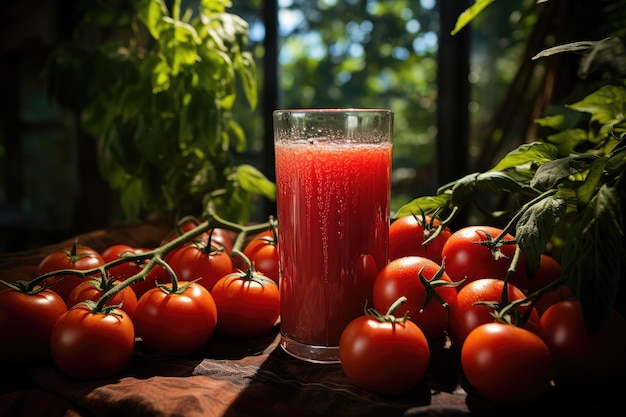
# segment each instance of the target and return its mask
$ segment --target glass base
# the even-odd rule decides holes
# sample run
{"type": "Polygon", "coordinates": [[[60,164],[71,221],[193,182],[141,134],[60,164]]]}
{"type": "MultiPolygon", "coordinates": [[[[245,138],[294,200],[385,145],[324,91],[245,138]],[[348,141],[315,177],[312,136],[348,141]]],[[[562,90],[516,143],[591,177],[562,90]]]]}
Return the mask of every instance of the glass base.
{"type": "Polygon", "coordinates": [[[325,364],[336,364],[340,363],[339,356],[339,346],[310,345],[302,343],[290,338],[284,334],[281,334],[280,346],[285,352],[294,357],[301,360],[312,363],[325,364]]]}

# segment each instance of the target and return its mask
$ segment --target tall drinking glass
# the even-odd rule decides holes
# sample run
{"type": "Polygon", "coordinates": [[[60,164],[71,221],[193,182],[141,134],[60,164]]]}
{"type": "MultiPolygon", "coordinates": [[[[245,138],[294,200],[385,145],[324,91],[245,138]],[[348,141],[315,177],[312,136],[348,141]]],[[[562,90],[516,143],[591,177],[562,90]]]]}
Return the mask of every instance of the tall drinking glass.
{"type": "Polygon", "coordinates": [[[343,330],[350,321],[363,314],[366,300],[371,303],[373,283],[378,272],[388,262],[388,249],[390,210],[390,183],[392,152],[393,111],[384,109],[306,109],[302,110],[278,110],[273,113],[276,169],[278,233],[280,253],[281,345],[286,352],[303,360],[320,363],[339,363],[339,340],[343,330]]]}

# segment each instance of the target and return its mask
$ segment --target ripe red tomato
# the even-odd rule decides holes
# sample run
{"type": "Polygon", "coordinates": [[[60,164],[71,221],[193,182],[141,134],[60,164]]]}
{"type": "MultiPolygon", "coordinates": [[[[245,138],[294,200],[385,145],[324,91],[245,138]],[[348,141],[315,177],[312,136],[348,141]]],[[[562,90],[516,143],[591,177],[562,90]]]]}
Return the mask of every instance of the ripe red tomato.
{"type": "Polygon", "coordinates": [[[432,219],[429,215],[424,218],[414,215],[410,215],[396,219],[391,223],[389,231],[389,259],[392,260],[408,256],[419,256],[428,258],[441,265],[442,257],[442,249],[445,243],[452,233],[448,227],[444,228],[438,236],[431,242],[427,246],[422,244],[435,230],[441,223],[438,219],[432,219]]]}
{"type": "MultiPolygon", "coordinates": [[[[489,242],[501,233],[501,229],[489,226],[468,226],[454,232],[447,240],[442,250],[442,257],[446,272],[453,281],[458,282],[465,280],[462,285],[466,285],[473,280],[484,278],[491,278],[504,279],[509,268],[515,252],[517,244],[503,244],[502,242],[514,241],[514,237],[510,234],[506,234],[497,248],[489,248],[489,242]]],[[[510,283],[517,286],[525,277],[526,272],[525,259],[522,253],[514,273],[509,278],[510,283]]]]}
{"type": "Polygon", "coordinates": [[[250,271],[243,272],[234,272],[224,277],[217,282],[211,292],[217,308],[218,318],[217,327],[222,333],[234,337],[253,337],[267,332],[276,325],[280,314],[280,303],[278,285],[271,279],[256,271],[250,271]]]}
{"type": "Polygon", "coordinates": [[[176,274],[178,280],[185,281],[196,281],[210,291],[218,280],[227,275],[233,272],[233,264],[229,254],[222,248],[216,248],[208,243],[208,236],[204,239],[187,243],[172,251],[165,257],[165,261],[169,264],[176,274]]]}
{"type": "Polygon", "coordinates": [[[502,323],[487,323],[476,328],[467,337],[461,351],[461,363],[463,372],[470,385],[481,396],[495,403],[514,405],[530,404],[540,400],[548,391],[552,374],[552,360],[549,349],[539,336],[525,329],[502,323]]]}
{"type": "MultiPolygon", "coordinates": [[[[40,275],[50,272],[65,269],[86,270],[99,267],[105,263],[100,254],[95,250],[86,246],[79,246],[75,241],[73,245],[74,246],[50,253],[40,262],[37,268],[37,274],[40,275]]],[[[54,291],[66,300],[71,290],[86,279],[73,275],[63,275],[52,277],[44,281],[43,285],[50,285],[50,289],[54,291]]]]}
{"type": "Polygon", "coordinates": [[[120,309],[114,309],[108,313],[96,312],[84,305],[78,305],[64,313],[53,326],[50,342],[52,358],[61,371],[72,377],[82,379],[95,379],[110,376],[120,371],[130,362],[134,349],[135,337],[133,323],[126,313],[120,309]]]}
{"type": "Polygon", "coordinates": [[[556,259],[546,254],[541,254],[539,267],[535,275],[531,277],[525,277],[519,285],[520,289],[525,290],[531,293],[543,288],[561,277],[561,266],[556,259]]]}
{"type": "Polygon", "coordinates": [[[258,234],[246,245],[243,252],[251,262],[255,270],[272,279],[278,284],[279,282],[279,266],[278,262],[279,256],[278,241],[272,229],[258,234]]]}
{"type": "Polygon", "coordinates": [[[578,300],[564,300],[556,303],[548,308],[541,317],[539,323],[539,333],[551,351],[555,369],[555,377],[557,381],[565,381],[586,384],[606,383],[615,378],[622,377],[626,371],[626,358],[624,354],[626,350],[626,319],[613,309],[607,320],[594,334],[590,335],[586,332],[583,314],[578,300]]]}
{"type": "Polygon", "coordinates": [[[22,362],[41,359],[50,356],[50,336],[54,325],[58,318],[67,311],[64,301],[58,294],[50,290],[43,290],[37,289],[32,293],[25,293],[12,288],[5,288],[0,291],[0,332],[2,339],[0,346],[0,361],[15,361],[22,362]]]}
{"type": "Polygon", "coordinates": [[[134,248],[129,245],[125,244],[116,244],[109,246],[101,252],[101,256],[106,263],[116,260],[122,256],[127,253],[134,253],[134,248]]]}
{"type": "Polygon", "coordinates": [[[457,294],[457,290],[446,273],[441,270],[441,266],[428,258],[417,256],[399,258],[390,262],[379,272],[374,283],[373,294],[373,305],[376,310],[386,312],[399,297],[405,296],[408,300],[396,310],[396,315],[401,316],[408,312],[411,321],[417,324],[426,336],[430,340],[442,335],[448,327],[448,318],[451,310],[455,309],[457,294]],[[422,273],[428,284],[424,284],[420,278],[419,273],[422,273]],[[434,278],[439,272],[443,274],[438,278],[434,278]],[[448,304],[446,308],[442,303],[448,304]]]}
{"type": "MultiPolygon", "coordinates": [[[[104,282],[100,279],[89,279],[76,286],[70,293],[67,300],[68,309],[81,302],[88,300],[96,302],[109,290],[115,285],[120,283],[119,280],[104,282]]],[[[120,308],[125,311],[132,320],[135,313],[137,302],[137,298],[132,288],[130,286],[122,289],[108,300],[105,305],[110,306],[120,305],[120,308]]]]}
{"type": "Polygon", "coordinates": [[[343,371],[351,382],[362,389],[374,393],[386,395],[403,394],[415,387],[424,377],[430,361],[430,352],[428,342],[422,331],[410,319],[403,322],[382,321],[371,315],[363,315],[350,322],[342,333],[339,344],[339,357],[343,371]]]}
{"type": "MultiPolygon", "coordinates": [[[[487,306],[475,303],[482,302],[501,302],[504,286],[504,281],[497,279],[479,279],[468,284],[458,291],[455,308],[451,310],[449,321],[449,334],[452,341],[460,346],[463,344],[468,334],[475,328],[482,324],[493,322],[495,320],[491,313],[495,310],[487,306]]],[[[525,294],[518,288],[511,284],[507,285],[507,300],[512,301],[525,298],[525,294]]],[[[525,326],[529,330],[535,330],[539,320],[537,312],[533,309],[525,326]]],[[[522,317],[527,311],[530,306],[526,303],[515,308],[518,317],[522,317]]],[[[511,318],[513,323],[516,322],[514,314],[511,318]]]]}
{"type": "Polygon", "coordinates": [[[184,355],[195,351],[204,345],[210,338],[216,328],[217,318],[217,312],[215,303],[210,293],[206,288],[199,284],[180,281],[178,285],[177,291],[172,292],[172,284],[163,284],[165,288],[157,287],[150,290],[139,299],[135,313],[135,325],[137,334],[147,346],[157,352],[169,355],[184,355]]]}

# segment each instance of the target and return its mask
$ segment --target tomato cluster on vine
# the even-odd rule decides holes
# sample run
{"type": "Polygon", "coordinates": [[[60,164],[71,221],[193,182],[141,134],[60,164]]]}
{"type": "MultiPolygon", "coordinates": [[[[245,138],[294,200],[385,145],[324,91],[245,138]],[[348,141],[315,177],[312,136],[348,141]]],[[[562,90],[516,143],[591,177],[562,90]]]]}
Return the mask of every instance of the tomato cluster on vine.
{"type": "Polygon", "coordinates": [[[340,354],[346,375],[362,388],[381,394],[402,394],[416,387],[426,377],[422,371],[416,371],[408,378],[402,364],[414,363],[418,352],[428,366],[428,350],[444,348],[457,355],[459,365],[459,383],[471,394],[501,405],[534,404],[543,400],[551,389],[573,383],[593,385],[611,381],[626,372],[626,359],[618,352],[626,350],[626,320],[614,310],[602,327],[593,334],[587,331],[580,306],[561,271],[560,264],[547,253],[541,255],[539,269],[532,275],[526,267],[524,255],[518,248],[514,236],[502,229],[489,225],[474,225],[451,230],[437,219],[423,215],[401,217],[390,224],[390,262],[379,271],[374,282],[373,307],[348,325],[342,337],[340,354]],[[394,306],[394,316],[406,318],[416,326],[411,328],[414,337],[411,341],[403,334],[409,330],[392,320],[380,320],[381,314],[394,306]],[[368,373],[356,372],[355,368],[368,369],[368,373]],[[400,299],[404,299],[402,305],[394,305],[400,299]],[[405,384],[390,383],[399,379],[405,384]]]}
{"type": "Polygon", "coordinates": [[[0,328],[6,338],[0,348],[0,356],[5,360],[22,362],[51,357],[60,370],[72,377],[86,379],[106,377],[121,371],[130,363],[137,340],[160,355],[187,355],[201,348],[217,333],[230,337],[244,338],[257,336],[269,331],[278,324],[280,312],[278,284],[277,229],[272,217],[268,223],[251,226],[241,226],[218,219],[218,223],[230,228],[213,227],[210,221],[202,222],[192,218],[182,220],[157,248],[138,248],[122,243],[114,244],[99,252],[76,241],[71,247],[49,253],[38,264],[35,279],[4,284],[8,287],[0,291],[0,328]]]}
{"type": "MultiPolygon", "coordinates": [[[[558,261],[542,253],[538,270],[531,277],[513,236],[502,229],[487,225],[468,226],[454,231],[428,216],[396,219],[390,226],[390,260],[382,269],[368,272],[375,276],[372,297],[362,316],[349,323],[341,337],[339,351],[342,370],[350,381],[365,390],[384,395],[405,394],[425,380],[433,361],[432,349],[446,348],[458,355],[459,381],[468,392],[493,402],[510,405],[535,403],[560,384],[596,384],[612,380],[626,372],[626,319],[613,310],[603,326],[592,334],[587,331],[580,304],[564,278],[558,261]]],[[[153,351],[165,355],[186,355],[199,349],[217,334],[237,338],[258,336],[278,325],[279,318],[277,224],[272,219],[268,224],[248,227],[225,223],[230,230],[192,221],[181,222],[156,248],[135,248],[122,243],[110,246],[100,253],[76,242],[72,247],[50,254],[40,262],[37,277],[29,282],[16,282],[0,292],[0,329],[8,342],[1,345],[0,356],[14,360],[35,360],[51,357],[60,369],[72,377],[89,379],[112,375],[128,365],[138,339],[153,351]]]]}

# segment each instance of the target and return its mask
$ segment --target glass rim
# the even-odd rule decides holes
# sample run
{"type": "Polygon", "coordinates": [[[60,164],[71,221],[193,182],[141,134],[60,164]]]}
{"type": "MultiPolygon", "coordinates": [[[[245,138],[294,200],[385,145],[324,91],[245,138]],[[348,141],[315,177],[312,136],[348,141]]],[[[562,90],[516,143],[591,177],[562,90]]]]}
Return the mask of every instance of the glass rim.
{"type": "Polygon", "coordinates": [[[273,115],[284,114],[311,113],[328,113],[335,114],[344,113],[348,114],[353,113],[368,113],[372,114],[376,113],[383,114],[394,114],[393,110],[384,108],[304,108],[300,109],[278,109],[273,111],[273,115]]]}

